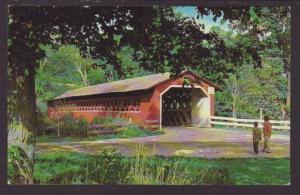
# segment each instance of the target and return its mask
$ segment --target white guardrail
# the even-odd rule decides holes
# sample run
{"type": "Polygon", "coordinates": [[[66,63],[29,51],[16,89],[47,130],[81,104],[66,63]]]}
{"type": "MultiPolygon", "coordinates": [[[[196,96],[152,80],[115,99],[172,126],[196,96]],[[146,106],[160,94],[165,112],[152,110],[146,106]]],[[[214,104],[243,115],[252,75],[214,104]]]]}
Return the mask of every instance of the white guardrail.
{"type": "MultiPolygon", "coordinates": [[[[210,117],[211,121],[210,121],[212,125],[222,125],[226,126],[243,127],[253,127],[253,123],[258,121],[259,125],[257,125],[261,128],[264,126],[262,125],[264,121],[259,119],[242,119],[226,117],[212,116],[210,117]]],[[[272,129],[285,130],[290,130],[290,121],[284,121],[270,120],[270,122],[272,125],[272,129]]]]}

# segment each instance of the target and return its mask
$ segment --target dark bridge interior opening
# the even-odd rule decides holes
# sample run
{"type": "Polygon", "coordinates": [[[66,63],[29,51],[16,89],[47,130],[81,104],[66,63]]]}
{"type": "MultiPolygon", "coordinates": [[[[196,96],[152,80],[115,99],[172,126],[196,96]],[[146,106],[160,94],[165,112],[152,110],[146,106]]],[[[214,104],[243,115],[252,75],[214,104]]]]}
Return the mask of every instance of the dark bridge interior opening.
{"type": "Polygon", "coordinates": [[[192,89],[190,88],[170,88],[166,93],[162,95],[162,126],[190,126],[191,124],[191,107],[192,89]]]}

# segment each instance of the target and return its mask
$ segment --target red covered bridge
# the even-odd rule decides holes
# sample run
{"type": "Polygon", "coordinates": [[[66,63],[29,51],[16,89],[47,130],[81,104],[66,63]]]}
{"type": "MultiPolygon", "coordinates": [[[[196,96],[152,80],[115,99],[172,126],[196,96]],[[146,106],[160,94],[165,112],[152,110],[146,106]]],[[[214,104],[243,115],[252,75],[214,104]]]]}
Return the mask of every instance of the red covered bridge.
{"type": "Polygon", "coordinates": [[[84,117],[90,122],[97,116],[102,117],[109,116],[127,118],[131,121],[149,129],[159,129],[163,126],[177,126],[182,125],[189,126],[210,127],[209,117],[215,114],[215,98],[214,94],[215,90],[223,90],[211,82],[198,76],[190,71],[186,71],[173,78],[170,78],[170,73],[158,74],[117,81],[91,86],[69,91],[55,98],[48,101],[48,113],[51,118],[57,117],[61,113],[71,113],[75,117],[84,117]],[[187,82],[189,85],[182,85],[187,82]]]}

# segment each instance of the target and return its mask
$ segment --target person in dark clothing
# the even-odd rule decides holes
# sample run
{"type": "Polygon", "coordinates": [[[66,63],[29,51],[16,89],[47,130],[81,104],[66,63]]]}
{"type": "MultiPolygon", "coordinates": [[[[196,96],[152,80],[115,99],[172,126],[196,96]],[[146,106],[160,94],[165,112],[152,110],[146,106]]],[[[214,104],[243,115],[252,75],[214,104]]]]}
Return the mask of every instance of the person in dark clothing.
{"type": "Polygon", "coordinates": [[[258,154],[259,150],[258,145],[259,147],[259,142],[260,142],[262,137],[262,133],[260,129],[258,127],[258,122],[254,122],[254,127],[252,131],[253,139],[253,145],[254,151],[256,155],[258,154]]]}

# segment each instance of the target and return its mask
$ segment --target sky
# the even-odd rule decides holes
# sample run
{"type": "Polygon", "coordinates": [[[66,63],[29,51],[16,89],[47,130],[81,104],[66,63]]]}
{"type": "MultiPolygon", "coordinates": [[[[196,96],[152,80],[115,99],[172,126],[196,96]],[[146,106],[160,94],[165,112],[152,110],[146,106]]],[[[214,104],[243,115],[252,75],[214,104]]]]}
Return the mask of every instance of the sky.
{"type": "Polygon", "coordinates": [[[197,21],[200,23],[205,25],[205,31],[208,32],[211,27],[214,26],[218,26],[222,29],[226,31],[230,30],[229,29],[228,24],[230,23],[226,22],[224,23],[226,24],[222,24],[220,23],[221,19],[220,17],[215,23],[213,20],[213,15],[204,16],[203,19],[200,15],[199,19],[196,18],[198,13],[197,14],[196,7],[192,6],[179,6],[174,9],[178,12],[180,12],[184,15],[182,16],[190,17],[194,17],[196,21],[197,21]]]}

